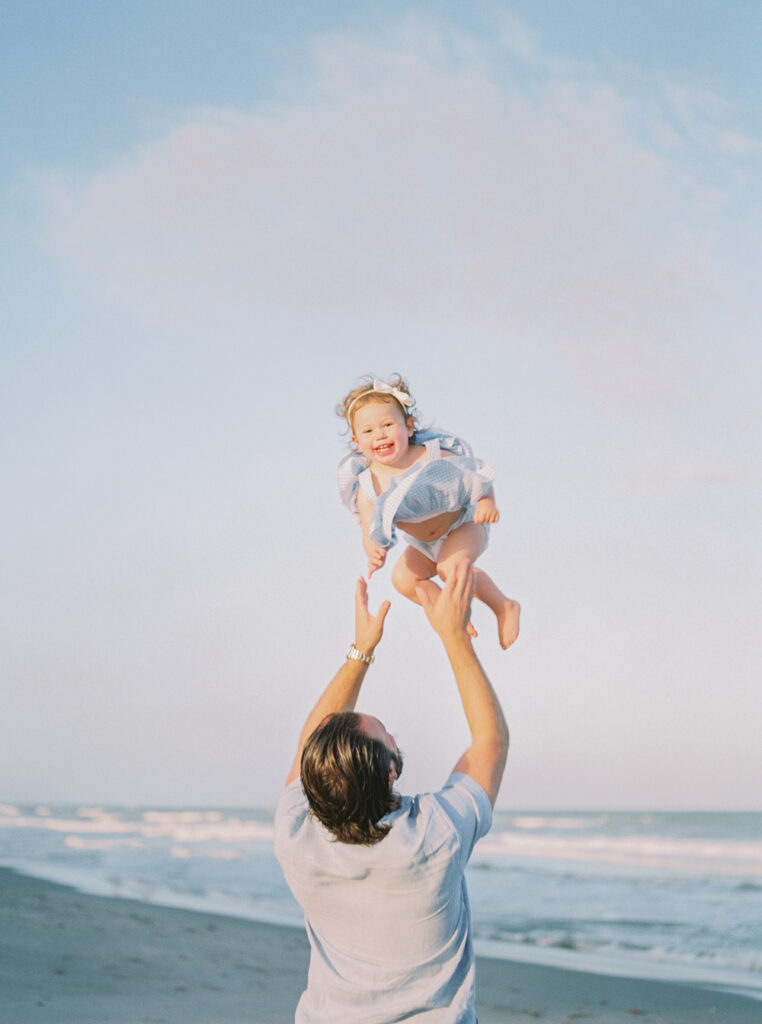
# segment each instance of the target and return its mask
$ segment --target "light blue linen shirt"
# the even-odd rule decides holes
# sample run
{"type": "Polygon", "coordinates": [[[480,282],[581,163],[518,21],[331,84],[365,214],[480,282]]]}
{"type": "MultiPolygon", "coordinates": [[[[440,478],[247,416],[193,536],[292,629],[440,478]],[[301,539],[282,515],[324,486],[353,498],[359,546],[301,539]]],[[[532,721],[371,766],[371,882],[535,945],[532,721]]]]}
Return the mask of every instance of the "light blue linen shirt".
{"type": "Polygon", "coordinates": [[[392,828],[378,844],[366,846],[337,842],[311,814],[299,778],[283,791],[275,817],[275,851],[290,889],[304,911],[311,951],[308,985],[298,1005],[294,1024],[388,1024],[409,1019],[426,1024],[476,1024],[474,1005],[474,958],[464,869],[477,840],[487,833],[492,823],[492,809],[484,789],[467,775],[453,774],[440,792],[401,797],[401,806],[384,819],[392,828]]]}

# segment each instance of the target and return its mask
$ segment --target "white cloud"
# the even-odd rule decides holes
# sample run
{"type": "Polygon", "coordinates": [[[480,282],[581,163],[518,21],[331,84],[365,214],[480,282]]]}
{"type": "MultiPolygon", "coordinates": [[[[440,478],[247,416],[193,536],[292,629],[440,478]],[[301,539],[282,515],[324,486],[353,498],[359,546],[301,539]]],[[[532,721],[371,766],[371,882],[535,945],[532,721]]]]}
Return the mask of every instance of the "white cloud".
{"type": "MultiPolygon", "coordinates": [[[[48,236],[56,252],[92,290],[128,308],[178,321],[217,316],[224,308],[269,303],[287,308],[372,317],[379,313],[415,322],[491,332],[508,349],[532,342],[562,352],[585,384],[642,401],[658,393],[702,341],[701,308],[723,292],[706,239],[707,195],[664,157],[644,144],[629,121],[633,102],[606,84],[562,78],[525,88],[492,78],[495,50],[482,63],[474,42],[443,48],[408,25],[404,43],[385,49],[349,39],[327,38],[315,47],[315,77],[309,96],[267,113],[201,112],[160,140],[83,183],[51,185],[48,236]]],[[[512,27],[504,72],[517,48],[536,55],[536,43],[512,27]]]]}
{"type": "Polygon", "coordinates": [[[729,104],[711,90],[698,87],[694,84],[687,84],[674,81],[665,84],[664,94],[676,115],[686,124],[702,124],[726,116],[729,112],[729,104]]]}
{"type": "Polygon", "coordinates": [[[730,104],[712,91],[690,84],[665,81],[662,87],[662,94],[678,128],[687,138],[703,147],[733,156],[744,157],[759,153],[762,148],[762,141],[730,125],[734,112],[730,104]]]}
{"type": "Polygon", "coordinates": [[[749,154],[758,153],[762,150],[762,141],[755,139],[744,133],[734,130],[724,130],[719,133],[717,137],[717,145],[720,150],[731,155],[742,156],[749,154]]]}

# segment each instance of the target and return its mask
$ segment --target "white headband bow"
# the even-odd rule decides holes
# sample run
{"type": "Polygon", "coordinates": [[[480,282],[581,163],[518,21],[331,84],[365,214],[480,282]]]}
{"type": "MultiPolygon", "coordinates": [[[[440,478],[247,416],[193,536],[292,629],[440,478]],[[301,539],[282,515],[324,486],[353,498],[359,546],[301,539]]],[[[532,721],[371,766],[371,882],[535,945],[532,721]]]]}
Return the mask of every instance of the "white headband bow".
{"type": "Polygon", "coordinates": [[[404,410],[414,405],[414,400],[409,394],[378,378],[374,378],[371,388],[367,389],[353,399],[348,408],[346,414],[347,419],[351,424],[351,411],[356,402],[370,394],[375,393],[392,396],[401,404],[404,410]]]}
{"type": "Polygon", "coordinates": [[[393,396],[405,408],[412,406],[414,402],[413,398],[407,393],[391,385],[380,379],[374,378],[373,382],[372,391],[393,396]]]}

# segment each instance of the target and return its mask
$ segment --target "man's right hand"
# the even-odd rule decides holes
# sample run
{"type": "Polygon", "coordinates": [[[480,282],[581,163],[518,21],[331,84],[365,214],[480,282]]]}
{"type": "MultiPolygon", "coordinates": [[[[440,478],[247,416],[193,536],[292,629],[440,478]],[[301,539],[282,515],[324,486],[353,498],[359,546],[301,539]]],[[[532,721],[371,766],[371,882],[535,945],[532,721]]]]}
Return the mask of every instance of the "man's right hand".
{"type": "Polygon", "coordinates": [[[493,807],[499,789],[505,766],[509,740],[508,728],[498,699],[474,651],[467,633],[471,603],[475,589],[475,570],[470,562],[464,560],[454,568],[437,598],[433,599],[425,587],[416,588],[416,593],[432,626],[443,641],[455,677],[472,740],[471,745],[457,761],[453,771],[469,775],[484,789],[493,807]]]}
{"type": "Polygon", "coordinates": [[[464,560],[455,566],[436,600],[432,600],[429,591],[423,587],[416,587],[416,594],[431,625],[441,638],[445,640],[459,636],[467,637],[467,628],[470,618],[471,603],[475,592],[475,571],[471,562],[464,560]]]}

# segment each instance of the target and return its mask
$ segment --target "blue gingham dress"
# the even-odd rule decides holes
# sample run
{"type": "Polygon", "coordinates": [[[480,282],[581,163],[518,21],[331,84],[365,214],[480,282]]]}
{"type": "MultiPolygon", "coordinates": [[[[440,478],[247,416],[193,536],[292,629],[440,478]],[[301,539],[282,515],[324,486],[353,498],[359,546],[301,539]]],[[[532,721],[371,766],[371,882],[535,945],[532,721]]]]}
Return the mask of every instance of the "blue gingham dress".
{"type": "Polygon", "coordinates": [[[416,431],[414,441],[427,447],[428,460],[417,462],[406,470],[392,477],[386,490],[376,496],[371,479],[368,460],[357,452],[351,452],[341,460],[338,469],[338,485],[341,499],[358,523],[357,495],[360,488],[373,502],[369,536],[371,541],[381,547],[389,548],[397,541],[396,522],[422,522],[439,514],[468,508],[487,495],[496,474],[490,467],[475,457],[469,444],[456,436],[439,430],[416,431]],[[439,458],[440,449],[452,453],[452,457],[439,458]]]}

